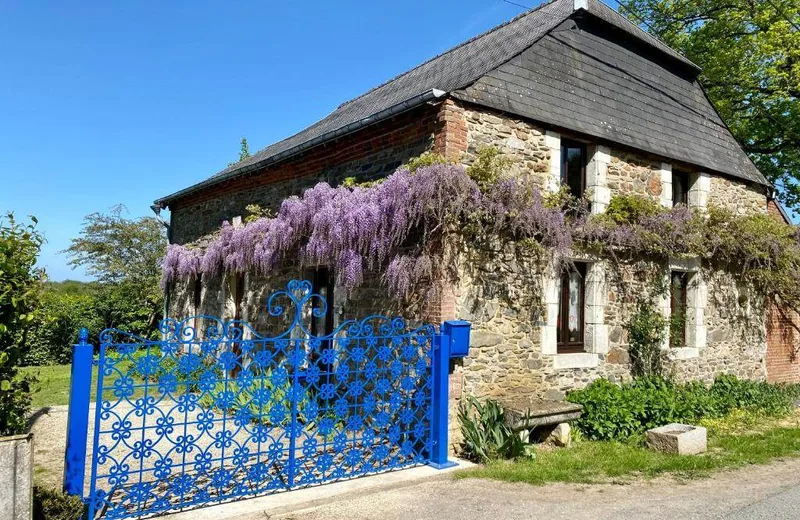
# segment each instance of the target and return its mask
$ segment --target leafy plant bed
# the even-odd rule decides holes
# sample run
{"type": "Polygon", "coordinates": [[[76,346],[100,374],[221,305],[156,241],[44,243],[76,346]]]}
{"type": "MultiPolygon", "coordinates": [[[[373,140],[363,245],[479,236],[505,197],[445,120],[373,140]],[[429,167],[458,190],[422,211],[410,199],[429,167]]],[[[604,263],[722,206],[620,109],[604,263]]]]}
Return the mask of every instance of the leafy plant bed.
{"type": "Polygon", "coordinates": [[[703,422],[709,429],[709,451],[701,455],[685,456],[653,452],[644,447],[641,438],[629,442],[577,440],[571,449],[543,449],[538,446],[535,460],[494,461],[480,467],[456,473],[456,478],[483,478],[540,485],[553,482],[582,483],[586,484],[609,482],[625,483],[637,479],[668,475],[680,478],[698,478],[710,475],[713,471],[769,462],[775,459],[800,456],[800,413],[794,412],[789,417],[765,419],[752,414],[737,412],[726,418],[703,422]]]}
{"type": "Polygon", "coordinates": [[[729,375],[720,375],[709,388],[697,381],[681,384],[658,377],[643,377],[621,385],[614,384],[605,379],[598,379],[584,389],[571,392],[567,397],[569,401],[583,405],[582,415],[575,425],[588,440],[610,440],[625,441],[630,438],[639,438],[646,430],[672,423],[682,423],[695,424],[699,421],[724,418],[736,410],[741,410],[764,417],[781,417],[790,413],[800,388],[796,385],[785,386],[739,379],[729,375]]]}

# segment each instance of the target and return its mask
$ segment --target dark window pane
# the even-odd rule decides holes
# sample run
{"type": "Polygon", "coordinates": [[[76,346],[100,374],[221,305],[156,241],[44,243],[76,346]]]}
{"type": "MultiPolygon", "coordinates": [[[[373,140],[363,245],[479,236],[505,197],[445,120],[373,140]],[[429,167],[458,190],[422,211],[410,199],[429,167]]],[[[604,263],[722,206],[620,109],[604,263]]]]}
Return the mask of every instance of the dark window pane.
{"type": "Polygon", "coordinates": [[[675,347],[683,347],[686,343],[686,307],[687,285],[688,275],[683,272],[671,272],[670,297],[670,307],[671,311],[670,326],[670,346],[675,347]]]}
{"type": "Polygon", "coordinates": [[[242,316],[244,293],[244,274],[239,274],[235,276],[234,299],[234,320],[241,320],[242,316]]]}
{"type": "Polygon", "coordinates": [[[676,206],[680,204],[688,205],[688,174],[681,172],[673,172],[672,183],[673,206],[676,206]]]}
{"type": "Polygon", "coordinates": [[[317,317],[312,314],[312,319],[311,332],[316,336],[326,336],[333,332],[334,319],[333,299],[334,281],[332,271],[326,267],[320,267],[313,270],[310,274],[312,282],[312,292],[319,295],[324,298],[327,304],[327,313],[323,316],[317,317]]]}
{"type": "Polygon", "coordinates": [[[582,144],[566,141],[562,144],[561,151],[562,160],[561,165],[561,182],[569,187],[570,193],[574,196],[578,197],[583,194],[585,181],[584,180],[586,160],[585,148],[582,144]]]}
{"type": "Polygon", "coordinates": [[[202,286],[202,281],[201,274],[195,277],[194,285],[193,302],[193,311],[195,315],[199,314],[201,302],[202,286]]]}

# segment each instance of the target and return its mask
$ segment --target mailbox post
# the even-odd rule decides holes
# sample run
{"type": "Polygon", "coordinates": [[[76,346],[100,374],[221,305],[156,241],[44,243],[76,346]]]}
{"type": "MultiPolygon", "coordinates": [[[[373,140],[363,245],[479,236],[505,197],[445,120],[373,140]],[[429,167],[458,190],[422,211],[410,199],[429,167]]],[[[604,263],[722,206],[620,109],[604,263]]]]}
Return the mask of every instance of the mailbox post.
{"type": "Polygon", "coordinates": [[[432,362],[433,389],[432,400],[432,448],[429,465],[439,469],[455,466],[454,462],[448,460],[448,438],[449,376],[450,358],[463,357],[468,355],[471,325],[468,321],[454,320],[444,322],[441,327],[441,333],[436,336],[432,362]]]}

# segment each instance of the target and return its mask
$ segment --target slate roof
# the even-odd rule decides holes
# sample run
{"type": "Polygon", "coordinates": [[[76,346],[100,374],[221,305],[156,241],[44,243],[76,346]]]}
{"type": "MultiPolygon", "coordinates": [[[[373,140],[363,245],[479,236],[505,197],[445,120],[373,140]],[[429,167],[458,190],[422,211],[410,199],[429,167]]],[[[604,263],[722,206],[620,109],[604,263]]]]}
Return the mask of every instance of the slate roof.
{"type": "Polygon", "coordinates": [[[456,98],[525,117],[719,172],[760,184],[768,183],[741,148],[707,98],[695,75],[687,71],[664,66],[631,42],[624,42],[607,26],[588,16],[566,21],[520,54],[483,76],[466,88],[452,93],[456,98]]]}
{"type": "MultiPolygon", "coordinates": [[[[490,103],[463,90],[504,64],[514,59],[577,12],[587,11],[635,38],[648,48],[695,75],[701,69],[657,39],[645,32],[599,0],[553,0],[463,43],[444,53],[341,105],[331,114],[298,133],[263,149],[246,160],[231,166],[204,181],[156,201],[157,204],[165,205],[182,196],[254,170],[316,142],[322,142],[361,122],[373,122],[378,117],[430,92],[443,91],[448,93],[457,91],[476,102],[490,103]]],[[[714,170],[766,184],[764,179],[751,163],[733,169],[717,167],[722,164],[688,161],[714,170]]],[[[644,150],[679,159],[666,148],[657,150],[651,147],[644,150]]],[[[620,143],[612,132],[602,136],[620,143]]],[[[561,118],[560,126],[570,129],[567,119],[561,118]]],[[[728,140],[738,147],[728,132],[728,140]]],[[[584,132],[586,128],[582,127],[573,130],[584,132]]],[[[622,140],[622,144],[638,145],[622,140]]],[[[549,122],[537,117],[532,119],[549,122]]],[[[739,154],[747,158],[739,148],[739,154]]]]}

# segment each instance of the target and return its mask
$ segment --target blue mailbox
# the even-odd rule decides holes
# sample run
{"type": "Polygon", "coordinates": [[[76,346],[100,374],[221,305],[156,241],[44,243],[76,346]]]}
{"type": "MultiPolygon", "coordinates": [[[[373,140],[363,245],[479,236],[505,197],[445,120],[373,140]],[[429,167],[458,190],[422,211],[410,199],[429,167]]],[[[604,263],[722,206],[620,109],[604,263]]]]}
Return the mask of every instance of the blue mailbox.
{"type": "Polygon", "coordinates": [[[450,337],[450,357],[454,358],[467,356],[469,352],[470,338],[471,323],[463,320],[453,320],[442,323],[442,333],[450,337]]]}

